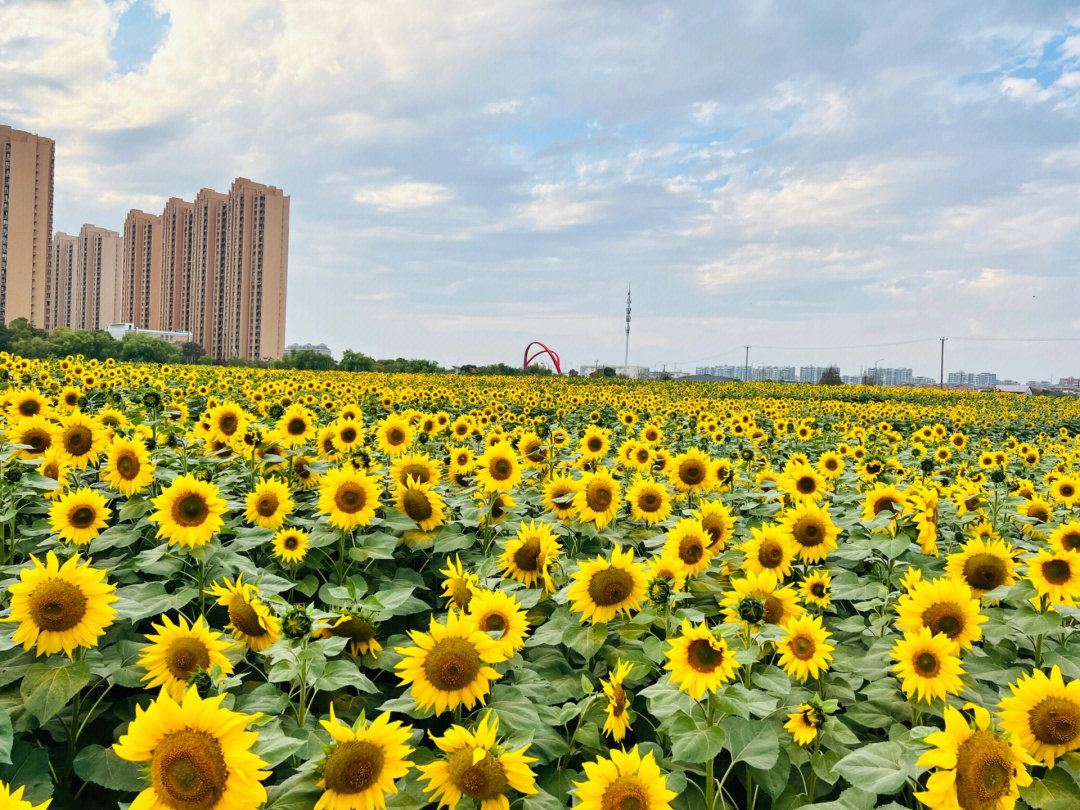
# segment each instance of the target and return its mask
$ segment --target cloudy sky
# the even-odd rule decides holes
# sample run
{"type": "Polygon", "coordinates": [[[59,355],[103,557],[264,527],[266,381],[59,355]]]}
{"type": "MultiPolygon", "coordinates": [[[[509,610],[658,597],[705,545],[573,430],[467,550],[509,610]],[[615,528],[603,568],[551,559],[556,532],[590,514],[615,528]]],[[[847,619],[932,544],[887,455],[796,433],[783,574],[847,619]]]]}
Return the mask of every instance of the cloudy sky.
{"type": "Polygon", "coordinates": [[[517,361],[529,339],[546,341],[570,364],[622,361],[625,286],[634,286],[630,363],[685,368],[742,361],[749,343],[752,363],[841,364],[846,374],[878,362],[936,376],[940,335],[947,335],[946,370],[991,370],[1023,380],[1080,372],[1080,6],[1055,0],[1017,2],[626,2],[622,0],[442,0],[435,2],[244,0],[10,0],[0,3],[0,121],[56,138],[56,230],[75,231],[84,221],[119,229],[129,207],[158,211],[169,195],[191,198],[203,186],[225,189],[237,174],[284,188],[292,203],[288,339],[385,356],[421,356],[445,363],[517,361]],[[1077,342],[1016,343],[1001,338],[1069,338],[1077,342]]]}

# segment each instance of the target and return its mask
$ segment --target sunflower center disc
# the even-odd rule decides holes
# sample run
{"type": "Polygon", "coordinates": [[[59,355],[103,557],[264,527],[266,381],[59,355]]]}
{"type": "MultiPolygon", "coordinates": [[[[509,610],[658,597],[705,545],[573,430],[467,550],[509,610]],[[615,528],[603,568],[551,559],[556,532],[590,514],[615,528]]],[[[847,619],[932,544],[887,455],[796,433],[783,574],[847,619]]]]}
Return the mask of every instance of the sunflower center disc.
{"type": "Polygon", "coordinates": [[[86,613],[86,597],[76,585],[60,579],[51,579],[41,583],[31,592],[29,600],[30,604],[29,609],[34,622],[41,630],[57,632],[67,631],[78,624],[86,613]]]}
{"type": "Polygon", "coordinates": [[[508,623],[502,614],[490,614],[483,620],[483,627],[486,632],[496,632],[504,636],[508,629],[508,623]]]}
{"type": "Polygon", "coordinates": [[[943,633],[953,640],[963,632],[965,624],[961,609],[958,605],[951,603],[939,603],[933,605],[924,612],[921,617],[922,622],[934,633],[943,633]]]}
{"type": "Polygon", "coordinates": [[[810,593],[815,597],[820,599],[825,597],[825,587],[823,582],[816,582],[810,586],[810,593]]]}
{"type": "Polygon", "coordinates": [[[1062,545],[1069,550],[1080,550],[1080,532],[1066,532],[1061,539],[1062,545]]]}
{"type": "Polygon", "coordinates": [[[801,660],[808,660],[813,657],[815,650],[815,646],[813,641],[805,636],[799,636],[791,641],[790,647],[794,655],[801,660]]]}
{"type": "Polygon", "coordinates": [[[450,757],[449,768],[451,781],[462,793],[479,802],[489,800],[501,795],[509,784],[499,759],[488,753],[478,763],[473,764],[473,748],[466,748],[456,752],[450,757]]]}
{"type": "Polygon", "coordinates": [[[294,535],[289,535],[283,540],[283,545],[286,550],[293,551],[297,549],[299,545],[299,539],[294,535]]]}
{"type": "Polygon", "coordinates": [[[47,436],[35,431],[23,436],[19,443],[29,445],[36,452],[41,452],[49,446],[49,441],[47,436]]]}
{"type": "Polygon", "coordinates": [[[1039,703],[1030,713],[1029,725],[1034,736],[1042,743],[1055,746],[1066,745],[1080,736],[1080,704],[1059,698],[1047,698],[1039,703]]]}
{"type": "Polygon", "coordinates": [[[362,489],[354,485],[347,484],[339,488],[335,496],[335,504],[340,511],[351,514],[352,513],[358,512],[364,508],[366,501],[366,494],[362,489]]]}
{"type": "Polygon", "coordinates": [[[162,738],[153,751],[150,769],[153,785],[160,801],[174,810],[207,810],[216,806],[226,787],[228,771],[220,744],[212,735],[187,728],[169,734],[162,738]]]}
{"type": "Polygon", "coordinates": [[[72,455],[77,456],[88,452],[92,444],[92,432],[87,428],[80,425],[69,430],[64,437],[65,450],[72,455]]]}
{"type": "Polygon", "coordinates": [[[39,407],[37,403],[32,400],[21,402],[18,409],[22,416],[27,417],[35,416],[39,411],[39,407]]]}
{"type": "Polygon", "coordinates": [[[916,657],[913,662],[916,670],[921,674],[928,677],[935,675],[941,667],[936,656],[929,652],[923,652],[916,657]]]}
{"type": "Polygon", "coordinates": [[[612,493],[605,482],[596,482],[589,486],[586,495],[586,502],[589,508],[595,512],[605,512],[609,507],[612,500],[612,493]]]}
{"type": "Polygon", "coordinates": [[[201,495],[194,493],[187,495],[176,502],[173,512],[174,521],[181,525],[188,527],[202,525],[208,514],[208,507],[201,495]]]}
{"type": "Polygon", "coordinates": [[[264,518],[269,518],[275,514],[279,506],[279,502],[277,496],[272,494],[265,494],[257,502],[256,510],[259,515],[264,518]]]}
{"type": "Polygon", "coordinates": [[[968,584],[975,589],[987,591],[992,590],[1004,583],[1007,575],[1007,568],[1005,563],[1001,558],[989,553],[975,554],[965,562],[963,570],[964,577],[968,584]]]}
{"type": "Polygon", "coordinates": [[[593,575],[589,583],[588,592],[593,602],[598,606],[607,607],[616,605],[626,600],[633,590],[633,579],[629,573],[620,569],[608,568],[593,575]]]}
{"type": "Polygon", "coordinates": [[[203,643],[197,639],[188,637],[175,639],[168,647],[165,658],[167,666],[172,675],[181,681],[186,682],[194,671],[201,669],[208,669],[210,664],[208,651],[203,643]]]}
{"type": "Polygon", "coordinates": [[[708,639],[693,639],[687,647],[687,662],[694,670],[704,673],[711,673],[720,666],[723,661],[723,651],[715,648],[708,639]]]}
{"type": "Polygon", "coordinates": [[[116,465],[117,470],[124,479],[131,480],[138,472],[139,466],[137,460],[128,455],[124,455],[117,458],[116,465]]]}
{"type": "Polygon", "coordinates": [[[705,476],[705,469],[701,464],[695,461],[686,461],[681,464],[678,471],[679,477],[682,482],[687,485],[693,486],[701,483],[705,476]]]}
{"type": "Polygon", "coordinates": [[[229,603],[228,610],[231,623],[240,632],[251,637],[258,637],[266,634],[267,630],[263,625],[257,612],[251,604],[240,594],[235,594],[229,603]]]}
{"type": "Polygon", "coordinates": [[[220,419],[219,424],[219,430],[226,435],[230,435],[235,432],[238,426],[238,419],[233,414],[227,414],[220,419]]]}
{"type": "Polygon", "coordinates": [[[1042,572],[1045,579],[1053,585],[1061,585],[1067,583],[1071,577],[1071,570],[1069,564],[1066,560],[1055,559],[1046,562],[1042,564],[1042,572]]]}
{"type": "Polygon", "coordinates": [[[306,430],[306,423],[301,418],[291,419],[287,426],[287,430],[291,436],[300,436],[304,434],[306,430]]]}
{"type": "Polygon", "coordinates": [[[783,603],[771,594],[765,597],[765,609],[764,622],[771,624],[779,624],[785,613],[783,603]]]}
{"type": "Polygon", "coordinates": [[[644,785],[634,776],[626,775],[618,778],[608,786],[601,798],[600,810],[649,810],[648,796],[644,785]]]}
{"type": "Polygon", "coordinates": [[[995,802],[1009,791],[1014,768],[1012,752],[1007,744],[989,729],[976,732],[960,745],[957,754],[956,781],[957,803],[965,810],[988,810],[997,806],[995,802]]]}
{"type": "Polygon", "coordinates": [[[813,494],[816,490],[816,481],[811,477],[805,476],[799,478],[796,485],[797,491],[804,495],[808,495],[813,494]]]}
{"type": "Polygon", "coordinates": [[[805,519],[798,522],[794,528],[794,535],[800,545],[809,547],[818,545],[822,543],[824,538],[824,533],[821,526],[815,521],[811,519],[805,519]]]}
{"type": "Polygon", "coordinates": [[[343,794],[354,794],[364,791],[376,782],[384,766],[385,756],[382,750],[372,743],[352,740],[339,743],[328,756],[323,769],[323,776],[327,789],[343,794]]]}
{"type": "Polygon", "coordinates": [[[95,510],[88,506],[81,506],[72,512],[69,519],[73,527],[80,529],[85,529],[90,527],[95,521],[97,514],[95,510]]]}
{"type": "Polygon", "coordinates": [[[394,428],[387,435],[388,442],[392,445],[398,445],[404,442],[405,436],[404,432],[398,428],[394,428]]]}
{"type": "Polygon", "coordinates": [[[698,563],[702,558],[704,554],[704,549],[700,541],[696,538],[685,538],[680,542],[679,551],[679,557],[684,562],[692,565],[698,563]]]}
{"type": "Polygon", "coordinates": [[[403,497],[403,505],[407,516],[416,522],[420,523],[430,518],[433,512],[432,506],[424,492],[417,490],[408,490],[403,497]]]}
{"type": "Polygon", "coordinates": [[[404,485],[410,477],[416,479],[420,484],[427,483],[430,479],[430,474],[427,466],[416,464],[410,464],[402,468],[399,481],[404,485]]]}
{"type": "Polygon", "coordinates": [[[427,655],[424,664],[425,673],[430,683],[437,689],[444,691],[455,691],[470,685],[479,673],[481,663],[478,652],[467,640],[460,638],[445,638],[437,643],[427,655]]]}
{"type": "Polygon", "coordinates": [[[660,500],[654,493],[646,493],[639,502],[639,508],[645,512],[656,512],[660,505],[660,500]]]}
{"type": "Polygon", "coordinates": [[[784,556],[784,549],[777,543],[765,543],[759,549],[758,559],[761,565],[766,568],[773,568],[777,567],[783,562],[784,556]]]}
{"type": "Polygon", "coordinates": [[[539,560],[541,552],[541,543],[539,538],[529,536],[515,552],[513,556],[514,562],[517,567],[523,571],[534,572],[539,569],[539,560]]]}
{"type": "Polygon", "coordinates": [[[374,632],[370,623],[362,618],[354,617],[331,628],[332,636],[347,637],[356,642],[364,643],[370,640],[374,637],[374,632]]]}

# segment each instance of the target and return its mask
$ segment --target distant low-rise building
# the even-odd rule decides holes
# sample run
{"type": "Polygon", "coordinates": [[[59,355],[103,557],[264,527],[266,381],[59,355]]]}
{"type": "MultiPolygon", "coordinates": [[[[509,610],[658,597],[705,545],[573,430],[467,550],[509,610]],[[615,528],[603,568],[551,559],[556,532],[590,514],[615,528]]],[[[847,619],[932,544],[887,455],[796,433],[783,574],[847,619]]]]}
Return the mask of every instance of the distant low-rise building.
{"type": "Polygon", "coordinates": [[[116,340],[122,340],[127,334],[141,334],[160,339],[173,344],[180,345],[192,341],[192,332],[184,330],[158,330],[137,328],[131,323],[112,323],[104,329],[116,340]]]}
{"type": "Polygon", "coordinates": [[[304,351],[309,351],[326,356],[332,356],[331,349],[324,343],[317,344],[305,343],[303,344],[295,343],[286,346],[286,354],[304,351]]]}
{"type": "Polygon", "coordinates": [[[993,386],[998,382],[996,373],[989,372],[971,373],[960,371],[955,372],[950,372],[947,377],[947,382],[951,385],[963,385],[975,387],[988,387],[993,386]]]}

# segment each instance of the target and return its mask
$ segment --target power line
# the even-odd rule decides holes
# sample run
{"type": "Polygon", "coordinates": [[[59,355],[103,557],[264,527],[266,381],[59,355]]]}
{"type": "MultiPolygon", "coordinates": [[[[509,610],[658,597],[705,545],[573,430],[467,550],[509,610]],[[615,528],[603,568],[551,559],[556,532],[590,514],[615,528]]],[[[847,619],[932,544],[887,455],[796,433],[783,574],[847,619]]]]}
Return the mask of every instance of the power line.
{"type": "Polygon", "coordinates": [[[994,337],[957,337],[949,336],[947,340],[966,341],[993,342],[1080,342],[1080,337],[1052,338],[1016,338],[994,337]]]}

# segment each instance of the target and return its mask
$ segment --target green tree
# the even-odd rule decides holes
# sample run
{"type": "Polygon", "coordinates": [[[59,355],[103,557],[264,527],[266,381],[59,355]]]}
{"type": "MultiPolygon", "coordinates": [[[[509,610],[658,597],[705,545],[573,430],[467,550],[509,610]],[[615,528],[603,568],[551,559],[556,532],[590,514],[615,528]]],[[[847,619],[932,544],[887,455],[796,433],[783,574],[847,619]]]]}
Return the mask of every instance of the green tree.
{"type": "Polygon", "coordinates": [[[362,372],[371,371],[375,368],[375,363],[374,359],[360,352],[355,352],[350,349],[346,349],[343,354],[339,366],[341,370],[353,372],[362,372]]]}
{"type": "Polygon", "coordinates": [[[205,353],[201,344],[191,341],[183,343],[180,347],[183,357],[185,363],[190,364],[196,363],[205,353]]]}
{"type": "Polygon", "coordinates": [[[180,347],[149,335],[130,332],[124,336],[120,343],[120,359],[126,361],[153,363],[180,363],[183,359],[183,354],[180,347]]]}
{"type": "Polygon", "coordinates": [[[332,357],[309,349],[287,352],[278,365],[284,368],[290,368],[302,370],[326,370],[335,369],[337,365],[332,357]]]}
{"type": "Polygon", "coordinates": [[[824,385],[838,385],[842,384],[842,380],[838,366],[832,365],[825,369],[819,381],[819,384],[824,385]]]}
{"type": "Polygon", "coordinates": [[[81,355],[89,359],[103,360],[112,357],[117,357],[120,346],[107,332],[74,330],[66,328],[57,328],[53,333],[50,339],[51,346],[50,355],[56,358],[81,355]]]}

